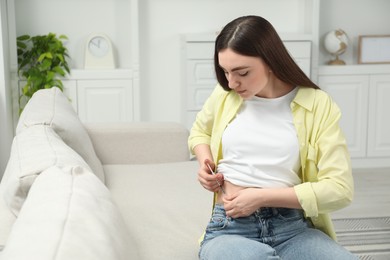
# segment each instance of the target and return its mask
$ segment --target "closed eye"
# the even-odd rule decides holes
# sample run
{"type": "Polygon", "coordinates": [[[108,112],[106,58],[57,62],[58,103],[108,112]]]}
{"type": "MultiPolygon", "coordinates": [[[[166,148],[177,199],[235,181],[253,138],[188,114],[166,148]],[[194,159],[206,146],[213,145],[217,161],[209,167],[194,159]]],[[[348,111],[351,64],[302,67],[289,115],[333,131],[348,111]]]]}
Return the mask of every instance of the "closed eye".
{"type": "Polygon", "coordinates": [[[244,76],[248,75],[249,71],[245,71],[247,72],[241,72],[237,73],[240,75],[238,76],[244,76]]]}

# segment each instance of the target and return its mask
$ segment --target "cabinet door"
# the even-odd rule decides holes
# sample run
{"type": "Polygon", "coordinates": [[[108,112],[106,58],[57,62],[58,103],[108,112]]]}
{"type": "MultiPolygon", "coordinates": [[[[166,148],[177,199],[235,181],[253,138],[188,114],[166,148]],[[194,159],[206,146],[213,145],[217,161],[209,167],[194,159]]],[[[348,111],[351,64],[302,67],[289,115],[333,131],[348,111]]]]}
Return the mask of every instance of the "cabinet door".
{"type": "Polygon", "coordinates": [[[132,80],[77,80],[78,102],[78,112],[80,119],[84,122],[124,122],[133,121],[133,103],[132,80]]]}
{"type": "Polygon", "coordinates": [[[369,113],[368,136],[368,151],[367,149],[368,156],[375,157],[390,156],[390,118],[389,114],[390,108],[390,75],[377,75],[375,76],[371,76],[370,91],[370,102],[369,113]]]}
{"type": "Polygon", "coordinates": [[[341,109],[342,117],[340,121],[340,125],[346,136],[348,146],[351,156],[357,158],[366,156],[367,131],[368,101],[369,76],[350,76],[328,75],[319,77],[319,84],[322,89],[329,93],[341,109]]]}
{"type": "Polygon", "coordinates": [[[188,110],[200,110],[206,100],[212,92],[217,84],[217,81],[215,77],[214,66],[212,60],[189,60],[187,63],[187,100],[186,105],[188,110]]]}

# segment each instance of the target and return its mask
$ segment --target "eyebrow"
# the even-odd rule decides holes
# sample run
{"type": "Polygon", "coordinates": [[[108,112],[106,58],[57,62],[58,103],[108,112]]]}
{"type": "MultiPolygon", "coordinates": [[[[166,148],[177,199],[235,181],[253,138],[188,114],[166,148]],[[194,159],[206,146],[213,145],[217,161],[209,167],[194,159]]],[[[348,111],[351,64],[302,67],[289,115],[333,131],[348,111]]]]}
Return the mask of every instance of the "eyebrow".
{"type": "MultiPolygon", "coordinates": [[[[236,67],[231,70],[231,72],[238,71],[239,70],[251,68],[248,66],[238,66],[240,67],[236,67]]],[[[220,67],[225,71],[227,70],[221,66],[220,67]]]]}

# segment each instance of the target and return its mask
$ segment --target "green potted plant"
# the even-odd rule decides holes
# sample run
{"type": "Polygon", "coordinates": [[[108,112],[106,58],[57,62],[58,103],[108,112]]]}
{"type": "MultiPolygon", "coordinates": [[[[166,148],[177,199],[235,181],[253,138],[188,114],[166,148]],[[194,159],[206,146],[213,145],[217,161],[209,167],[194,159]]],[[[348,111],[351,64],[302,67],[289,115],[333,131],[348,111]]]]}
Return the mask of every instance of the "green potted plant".
{"type": "Polygon", "coordinates": [[[21,87],[19,99],[19,104],[20,112],[22,111],[25,104],[37,90],[50,88],[55,86],[63,90],[63,83],[59,77],[64,77],[66,73],[70,74],[70,70],[67,61],[69,57],[67,49],[63,44],[63,40],[69,39],[65,35],[61,35],[58,37],[53,32],[46,35],[39,35],[32,37],[28,35],[24,35],[17,37],[18,72],[18,76],[26,81],[25,85],[21,87]]]}

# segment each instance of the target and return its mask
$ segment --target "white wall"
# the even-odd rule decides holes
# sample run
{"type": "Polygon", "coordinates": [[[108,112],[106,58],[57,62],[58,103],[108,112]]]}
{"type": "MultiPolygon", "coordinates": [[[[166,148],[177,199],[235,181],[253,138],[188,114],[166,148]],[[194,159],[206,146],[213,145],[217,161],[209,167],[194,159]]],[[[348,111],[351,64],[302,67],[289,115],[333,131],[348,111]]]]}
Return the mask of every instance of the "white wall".
{"type": "MultiPolygon", "coordinates": [[[[387,13],[390,8],[390,0],[321,0],[321,17],[312,17],[311,5],[320,0],[246,0],[242,1],[230,0],[139,0],[140,69],[141,121],[181,121],[183,84],[182,79],[180,35],[187,33],[196,33],[215,32],[232,19],[242,15],[253,14],[262,15],[273,23],[276,29],[282,33],[317,33],[312,28],[320,18],[319,34],[321,38],[330,29],[342,28],[352,37],[353,45],[342,57],[349,63],[356,63],[357,51],[357,35],[362,34],[389,34],[390,17],[387,13]]],[[[9,0],[15,2],[17,35],[27,33],[32,35],[52,32],[69,35],[68,47],[72,58],[72,68],[83,68],[84,46],[86,39],[91,32],[103,32],[109,35],[117,51],[119,68],[131,68],[130,33],[130,0],[27,0],[9,0]]],[[[330,57],[321,47],[320,64],[324,64],[330,57]]]]}
{"type": "Polygon", "coordinates": [[[117,66],[123,68],[130,68],[131,64],[130,38],[130,1],[128,0],[65,0],[61,1],[45,0],[10,0],[15,2],[16,32],[17,37],[24,34],[34,35],[45,34],[52,32],[58,35],[63,34],[67,35],[69,39],[66,43],[66,45],[72,58],[70,62],[72,68],[81,69],[84,67],[84,55],[86,40],[93,33],[104,33],[111,39],[116,50],[117,66]]]}
{"type": "MultiPolygon", "coordinates": [[[[346,32],[350,40],[350,45],[345,53],[340,56],[347,64],[356,64],[358,56],[358,35],[369,35],[382,34],[390,35],[390,0],[322,0],[320,7],[320,42],[322,43],[325,34],[332,30],[340,28],[346,32]]],[[[320,48],[320,65],[323,65],[332,58],[330,54],[327,54],[321,43],[320,48]]]]}
{"type": "Polygon", "coordinates": [[[12,107],[11,101],[12,101],[10,88],[9,87],[10,78],[9,61],[8,42],[8,38],[7,7],[5,0],[0,0],[0,179],[1,179],[7,163],[9,156],[11,144],[13,137],[12,107]]]}
{"type": "Polygon", "coordinates": [[[311,8],[311,1],[301,0],[248,0],[244,1],[228,0],[192,0],[141,0],[140,5],[140,13],[141,67],[142,103],[149,103],[148,107],[142,106],[142,118],[153,121],[179,121],[182,113],[181,99],[184,86],[180,82],[185,69],[181,67],[181,54],[180,35],[188,33],[213,33],[221,29],[226,23],[239,16],[251,14],[261,15],[268,19],[280,33],[311,33],[309,23],[311,8]]]}
{"type": "MultiPolygon", "coordinates": [[[[241,2],[229,0],[139,0],[141,85],[141,120],[150,121],[180,121],[182,107],[181,102],[181,92],[183,87],[181,83],[180,50],[180,35],[185,33],[204,32],[215,32],[232,19],[242,15],[253,14],[259,14],[269,19],[280,32],[289,33],[311,33],[311,12],[310,14],[312,0],[248,0],[241,2]]],[[[72,58],[72,68],[83,69],[83,61],[85,40],[91,32],[104,32],[111,38],[117,51],[118,61],[118,66],[122,68],[131,68],[130,33],[130,0],[68,0],[64,1],[42,0],[14,0],[16,12],[16,27],[17,35],[28,34],[32,35],[43,34],[50,32],[67,35],[70,39],[66,44],[72,58]]]]}

